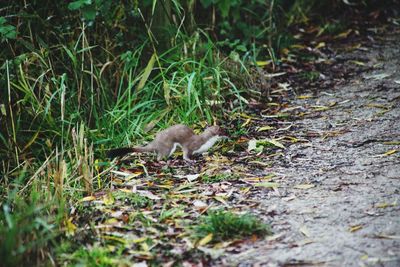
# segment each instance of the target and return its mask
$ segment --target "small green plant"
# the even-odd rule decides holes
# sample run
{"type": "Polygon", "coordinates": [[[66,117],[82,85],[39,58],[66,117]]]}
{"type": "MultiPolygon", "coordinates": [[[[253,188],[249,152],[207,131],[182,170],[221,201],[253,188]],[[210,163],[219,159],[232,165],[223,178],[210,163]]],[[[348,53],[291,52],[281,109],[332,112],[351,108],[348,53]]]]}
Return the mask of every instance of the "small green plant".
{"type": "Polygon", "coordinates": [[[201,238],[211,233],[214,241],[222,241],[222,240],[239,238],[248,237],[252,235],[262,236],[271,234],[272,233],[269,226],[256,218],[255,216],[247,214],[242,215],[238,215],[231,212],[221,211],[214,211],[210,212],[207,216],[203,218],[201,222],[195,229],[196,235],[201,238]]]}
{"type": "Polygon", "coordinates": [[[7,201],[0,206],[0,257],[4,266],[20,266],[29,265],[33,262],[44,262],[48,260],[48,254],[44,255],[40,252],[47,249],[54,244],[54,240],[58,235],[58,227],[62,221],[60,216],[47,215],[52,208],[50,203],[44,204],[40,201],[42,197],[38,192],[32,191],[29,197],[26,199],[17,195],[15,190],[8,197],[7,201]]]}
{"type": "Polygon", "coordinates": [[[169,219],[172,219],[182,217],[185,215],[184,209],[181,207],[177,207],[168,209],[166,205],[165,204],[160,214],[159,219],[160,222],[163,222],[169,219]]]}
{"type": "Polygon", "coordinates": [[[208,175],[206,174],[202,176],[202,181],[206,183],[215,183],[230,180],[235,180],[238,178],[237,175],[228,173],[218,173],[220,174],[212,175],[208,175]]]}
{"type": "Polygon", "coordinates": [[[308,71],[310,72],[305,72],[302,74],[302,78],[303,78],[307,80],[313,82],[311,81],[315,81],[319,78],[320,74],[318,71],[308,71]]]}
{"type": "Polygon", "coordinates": [[[16,31],[14,26],[7,24],[7,22],[5,18],[4,17],[0,17],[0,34],[1,42],[5,41],[9,39],[15,39],[16,37],[16,31]]]}
{"type": "Polygon", "coordinates": [[[123,260],[111,255],[111,252],[101,247],[96,247],[90,248],[82,247],[71,254],[61,254],[60,257],[69,262],[69,266],[90,266],[97,267],[120,266],[128,266],[128,261],[123,264],[123,260]]]}
{"type": "Polygon", "coordinates": [[[120,191],[117,191],[112,194],[115,199],[123,201],[131,205],[136,208],[143,208],[154,205],[153,204],[153,201],[150,199],[144,196],[142,196],[136,193],[132,193],[120,191]]]}

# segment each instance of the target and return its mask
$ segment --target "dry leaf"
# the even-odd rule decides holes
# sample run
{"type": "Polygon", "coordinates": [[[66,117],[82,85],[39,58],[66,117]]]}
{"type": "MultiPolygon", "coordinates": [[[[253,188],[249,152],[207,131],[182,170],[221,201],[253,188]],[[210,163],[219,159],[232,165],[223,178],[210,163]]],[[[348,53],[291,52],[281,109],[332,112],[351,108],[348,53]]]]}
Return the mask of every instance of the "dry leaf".
{"type": "Polygon", "coordinates": [[[257,183],[253,185],[255,186],[269,188],[275,188],[279,186],[279,184],[274,182],[260,182],[262,183],[257,183]]]}
{"type": "Polygon", "coordinates": [[[199,177],[200,177],[200,174],[193,174],[191,175],[186,175],[187,180],[190,182],[194,181],[195,180],[199,177]]]}
{"type": "Polygon", "coordinates": [[[351,226],[349,229],[350,232],[354,232],[359,230],[362,229],[363,226],[361,225],[353,225],[355,226],[351,226]]]}
{"type": "Polygon", "coordinates": [[[258,132],[270,130],[274,129],[274,127],[270,126],[262,126],[264,127],[259,127],[257,130],[258,132]]]}
{"type": "Polygon", "coordinates": [[[297,184],[299,185],[295,185],[294,188],[299,189],[309,189],[315,187],[315,185],[313,184],[297,184]]]}
{"type": "Polygon", "coordinates": [[[87,196],[79,200],[79,202],[85,202],[92,201],[96,199],[94,196],[87,196]]]}
{"type": "Polygon", "coordinates": [[[303,226],[299,228],[300,231],[304,236],[309,237],[310,237],[310,234],[308,228],[305,226],[303,226]]]}
{"type": "Polygon", "coordinates": [[[198,243],[198,246],[203,246],[210,242],[211,240],[212,242],[213,234],[211,233],[201,239],[198,243]]]}

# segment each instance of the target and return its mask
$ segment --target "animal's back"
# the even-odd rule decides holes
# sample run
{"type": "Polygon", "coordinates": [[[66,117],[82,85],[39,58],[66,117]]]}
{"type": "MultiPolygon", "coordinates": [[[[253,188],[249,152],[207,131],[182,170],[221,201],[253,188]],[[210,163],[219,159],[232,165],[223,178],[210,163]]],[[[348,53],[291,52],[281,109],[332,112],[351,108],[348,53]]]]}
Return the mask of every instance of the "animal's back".
{"type": "Polygon", "coordinates": [[[182,144],[181,143],[185,142],[187,138],[189,138],[194,135],[194,133],[192,129],[185,125],[179,124],[176,125],[172,126],[162,131],[157,134],[155,140],[162,140],[165,142],[178,143],[182,144]]]}

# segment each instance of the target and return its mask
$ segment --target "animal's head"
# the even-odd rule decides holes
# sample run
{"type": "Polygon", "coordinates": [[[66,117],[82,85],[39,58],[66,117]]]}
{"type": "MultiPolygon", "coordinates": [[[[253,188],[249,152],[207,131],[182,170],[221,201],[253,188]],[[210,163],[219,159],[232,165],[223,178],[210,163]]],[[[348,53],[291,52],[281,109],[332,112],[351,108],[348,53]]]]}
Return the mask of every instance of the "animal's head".
{"type": "Polygon", "coordinates": [[[205,132],[209,133],[212,136],[226,136],[226,133],[225,132],[221,127],[217,126],[213,126],[206,128],[205,132]]]}

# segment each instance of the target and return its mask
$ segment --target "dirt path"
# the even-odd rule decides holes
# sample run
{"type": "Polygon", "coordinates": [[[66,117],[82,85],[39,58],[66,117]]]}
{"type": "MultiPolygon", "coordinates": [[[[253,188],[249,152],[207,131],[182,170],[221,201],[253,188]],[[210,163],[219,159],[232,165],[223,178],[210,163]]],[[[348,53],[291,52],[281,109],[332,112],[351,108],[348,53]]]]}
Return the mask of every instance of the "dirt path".
{"type": "Polygon", "coordinates": [[[258,212],[262,214],[269,214],[265,218],[271,222],[276,235],[269,239],[258,243],[226,260],[227,265],[247,266],[255,264],[265,266],[319,265],[326,266],[400,266],[400,108],[400,33],[387,36],[377,44],[365,51],[359,51],[347,56],[362,58],[367,62],[374,65],[373,70],[354,77],[346,85],[321,92],[315,98],[294,100],[291,105],[308,109],[312,106],[329,106],[327,110],[310,114],[292,123],[292,129],[299,135],[309,136],[313,134],[319,137],[309,138],[310,142],[296,143],[285,150],[285,159],[276,161],[268,171],[283,174],[276,180],[281,186],[278,190],[262,196],[258,212]],[[306,184],[315,187],[307,188],[306,184]],[[300,185],[298,189],[293,187],[300,185]]]}

